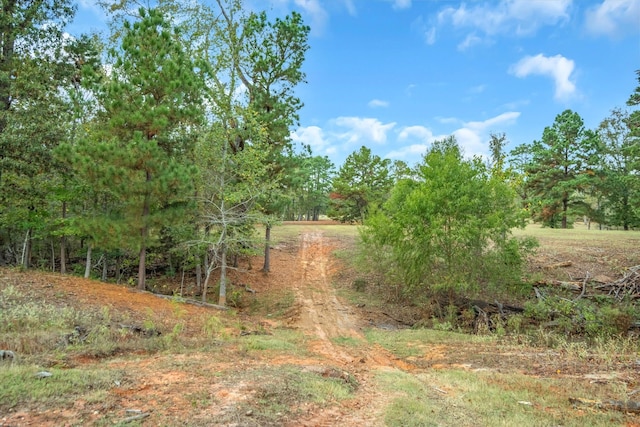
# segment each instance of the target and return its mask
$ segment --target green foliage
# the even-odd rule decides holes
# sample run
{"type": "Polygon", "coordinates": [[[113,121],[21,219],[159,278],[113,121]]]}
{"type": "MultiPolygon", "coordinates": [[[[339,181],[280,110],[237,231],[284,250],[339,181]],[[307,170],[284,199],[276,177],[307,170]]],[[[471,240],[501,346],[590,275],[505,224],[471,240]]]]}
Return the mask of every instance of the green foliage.
{"type": "Polygon", "coordinates": [[[333,187],[331,195],[330,208],[328,215],[332,218],[344,222],[363,222],[373,206],[382,204],[387,198],[394,181],[391,172],[391,163],[389,159],[382,159],[377,155],[373,155],[370,149],[364,146],[348,156],[333,181],[333,187]]]}
{"type": "Polygon", "coordinates": [[[331,189],[334,166],[327,156],[312,156],[306,153],[296,155],[292,154],[287,157],[287,167],[288,171],[284,179],[289,191],[289,202],[286,208],[285,219],[292,220],[300,220],[305,218],[309,220],[318,220],[320,215],[326,213],[329,203],[329,194],[331,189]]]}
{"type": "Polygon", "coordinates": [[[65,406],[74,402],[79,395],[87,397],[101,390],[107,391],[113,387],[114,382],[122,381],[124,375],[121,371],[115,370],[88,368],[69,369],[51,368],[46,370],[53,375],[47,378],[39,379],[34,374],[43,368],[33,365],[22,365],[0,370],[0,383],[4,384],[0,391],[0,408],[5,414],[10,409],[27,403],[48,404],[59,406],[65,406]]]}
{"type": "Polygon", "coordinates": [[[401,180],[394,188],[389,199],[378,212],[370,217],[362,234],[363,254],[372,260],[371,265],[383,268],[388,281],[401,283],[403,294],[418,297],[429,297],[441,292],[452,296],[456,293],[491,288],[499,288],[520,280],[523,257],[522,249],[531,246],[531,242],[521,242],[510,237],[510,230],[517,225],[518,215],[512,190],[497,176],[489,174],[485,165],[479,159],[465,160],[454,137],[435,143],[415,170],[416,180],[401,180]]]}
{"type": "Polygon", "coordinates": [[[640,205],[640,180],[638,176],[640,169],[640,164],[638,160],[639,150],[637,140],[633,135],[630,114],[620,109],[614,109],[609,116],[602,121],[597,131],[600,143],[599,150],[599,167],[598,180],[595,185],[596,194],[601,195],[603,200],[598,200],[597,206],[602,213],[599,216],[602,223],[623,227],[624,231],[634,227],[640,226],[640,211],[634,208],[640,205]]]}
{"type": "Polygon", "coordinates": [[[531,199],[530,207],[535,219],[542,221],[547,226],[557,228],[568,228],[571,224],[571,213],[588,213],[588,207],[580,193],[589,187],[594,178],[594,169],[597,151],[597,139],[595,133],[589,130],[585,130],[582,119],[577,113],[567,110],[557,116],[552,126],[545,128],[542,139],[524,148],[530,152],[530,159],[524,168],[527,175],[526,185],[531,199]]]}
{"type": "Polygon", "coordinates": [[[640,320],[640,313],[634,304],[615,304],[611,301],[602,301],[584,299],[574,300],[555,295],[551,295],[537,301],[526,303],[524,316],[541,323],[546,327],[554,329],[565,335],[584,335],[591,339],[598,338],[609,338],[615,336],[624,336],[635,323],[640,320]]]}
{"type": "Polygon", "coordinates": [[[115,61],[111,75],[98,85],[99,99],[103,107],[99,123],[77,148],[74,163],[80,176],[95,190],[109,195],[112,203],[86,217],[84,228],[99,246],[127,248],[139,253],[138,286],[144,290],[146,251],[157,231],[180,218],[191,197],[195,170],[187,162],[194,140],[187,131],[188,127],[198,123],[201,117],[200,82],[195,72],[195,66],[184,50],[176,32],[158,10],[140,9],[140,21],[125,24],[120,49],[110,51],[115,61]],[[94,227],[96,215],[100,218],[98,227],[94,227]]]}

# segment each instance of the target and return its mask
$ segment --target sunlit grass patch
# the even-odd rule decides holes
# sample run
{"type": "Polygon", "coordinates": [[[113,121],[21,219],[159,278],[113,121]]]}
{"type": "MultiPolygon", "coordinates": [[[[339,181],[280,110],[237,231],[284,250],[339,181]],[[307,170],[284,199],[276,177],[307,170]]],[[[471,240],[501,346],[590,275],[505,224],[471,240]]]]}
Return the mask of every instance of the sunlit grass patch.
{"type": "Polygon", "coordinates": [[[626,417],[620,413],[574,409],[567,398],[576,394],[594,398],[593,394],[602,398],[606,395],[610,398],[623,398],[615,386],[596,389],[586,383],[565,378],[551,379],[531,377],[519,373],[507,374],[486,371],[478,372],[459,370],[434,370],[424,374],[414,375],[398,371],[377,372],[376,378],[380,386],[394,397],[385,411],[385,423],[389,426],[456,426],[460,425],[527,426],[561,425],[566,426],[602,426],[622,424],[626,417]]]}
{"type": "Polygon", "coordinates": [[[107,390],[114,386],[116,382],[122,379],[123,373],[117,370],[95,369],[46,369],[52,376],[41,378],[37,375],[44,370],[36,365],[15,365],[0,370],[0,412],[21,405],[26,405],[33,403],[52,405],[65,405],[74,401],[79,395],[87,399],[103,390],[107,390]]]}
{"type": "Polygon", "coordinates": [[[389,331],[377,329],[368,329],[365,333],[368,342],[378,344],[398,357],[420,357],[424,352],[425,346],[432,344],[465,344],[497,342],[497,338],[490,336],[473,335],[429,329],[408,329],[389,331]]]}
{"type": "Polygon", "coordinates": [[[275,329],[268,335],[248,335],[239,338],[239,342],[245,351],[262,351],[285,352],[289,354],[298,355],[305,354],[306,350],[304,345],[305,341],[305,337],[301,332],[288,329],[275,329]]]}
{"type": "Polygon", "coordinates": [[[283,365],[228,373],[230,381],[251,384],[252,389],[243,394],[249,397],[240,404],[234,414],[229,414],[230,418],[251,414],[252,425],[283,425],[285,420],[298,416],[303,405],[310,404],[321,406],[328,406],[352,397],[357,384],[342,378],[324,377],[320,371],[306,369],[298,366],[283,365]]]}

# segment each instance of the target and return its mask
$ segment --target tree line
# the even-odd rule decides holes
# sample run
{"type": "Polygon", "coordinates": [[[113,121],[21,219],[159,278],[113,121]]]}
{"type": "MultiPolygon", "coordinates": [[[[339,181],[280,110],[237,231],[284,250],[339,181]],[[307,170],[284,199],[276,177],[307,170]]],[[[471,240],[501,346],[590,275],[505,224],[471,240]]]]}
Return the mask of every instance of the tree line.
{"type": "Polygon", "coordinates": [[[302,67],[308,45],[309,28],[297,12],[271,20],[265,12],[246,11],[241,0],[217,0],[210,5],[174,0],[159,0],[153,8],[138,7],[135,0],[98,2],[111,18],[107,39],[89,34],[69,36],[63,32],[77,9],[72,0],[10,1],[2,2],[0,77],[0,264],[44,268],[90,276],[96,272],[105,279],[136,282],[139,289],[146,289],[149,270],[170,276],[192,271],[196,278],[196,292],[206,299],[211,277],[218,279],[218,303],[226,304],[226,270],[261,242],[265,243],[265,271],[269,271],[269,235],[272,226],[282,219],[317,218],[326,207],[332,165],[328,158],[313,155],[310,150],[293,146],[288,134],[297,121],[302,102],[295,94],[295,88],[306,80],[302,67]],[[260,240],[255,234],[255,224],[263,224],[267,235],[260,240]]]}
{"type": "MultiPolygon", "coordinates": [[[[323,214],[343,222],[367,224],[375,233],[362,238],[371,245],[393,246],[397,257],[386,261],[405,266],[407,284],[425,268],[433,268],[455,282],[454,266],[463,262],[455,253],[460,247],[477,256],[489,242],[503,252],[491,255],[517,264],[516,243],[508,238],[508,229],[531,218],[551,227],[569,227],[576,216],[587,217],[600,225],[630,229],[639,227],[638,178],[639,111],[614,110],[596,130],[586,130],[578,113],[566,110],[542,133],[542,139],[505,153],[506,135],[492,134],[490,160],[467,159],[453,138],[436,142],[416,167],[379,157],[364,146],[350,155],[337,171],[328,157],[314,155],[309,147],[295,147],[289,136],[303,105],[294,90],[306,81],[303,66],[310,30],[297,12],[273,20],[264,12],[246,11],[241,0],[217,0],[208,4],[170,0],[158,0],[153,8],[138,7],[135,0],[99,0],[110,19],[108,39],[91,34],[68,36],[64,31],[77,9],[72,0],[6,1],[1,4],[0,38],[0,265],[20,265],[130,282],[141,289],[149,289],[148,274],[194,277],[194,292],[206,300],[213,281],[217,284],[219,304],[226,304],[227,269],[236,266],[239,258],[264,249],[264,271],[269,271],[270,230],[282,220],[319,220],[323,214]],[[264,236],[256,236],[256,224],[263,224],[264,236]],[[462,231],[464,238],[448,234],[462,231]]],[[[628,101],[630,106],[640,105],[640,86],[628,101]]]]}
{"type": "MultiPolygon", "coordinates": [[[[596,129],[585,129],[583,118],[576,112],[568,109],[557,115],[553,123],[543,130],[541,138],[530,143],[521,144],[507,153],[508,139],[504,133],[493,133],[489,142],[490,154],[484,161],[488,168],[487,173],[494,175],[514,191],[521,217],[554,228],[569,228],[576,219],[595,222],[599,228],[637,229],[640,225],[640,111],[614,108],[596,129]]],[[[420,171],[421,163],[412,169],[401,161],[392,161],[372,154],[370,149],[363,147],[349,155],[334,177],[330,197],[329,216],[340,221],[366,223],[366,218],[387,203],[403,180],[423,181],[420,171]]],[[[630,107],[640,106],[640,69],[637,73],[639,85],[626,103],[630,107]]],[[[423,162],[433,153],[431,147],[423,157],[423,162]]],[[[436,141],[432,147],[438,147],[446,141],[436,141]]]]}

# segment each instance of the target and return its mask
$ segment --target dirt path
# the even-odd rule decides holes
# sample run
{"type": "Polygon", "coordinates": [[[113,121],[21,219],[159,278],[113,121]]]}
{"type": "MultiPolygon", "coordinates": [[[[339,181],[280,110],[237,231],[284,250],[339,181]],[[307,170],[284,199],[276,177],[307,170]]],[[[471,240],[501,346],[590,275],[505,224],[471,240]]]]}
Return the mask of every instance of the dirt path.
{"type": "Polygon", "coordinates": [[[389,399],[372,385],[372,377],[377,369],[397,369],[402,362],[393,359],[384,349],[365,345],[366,340],[362,332],[362,322],[350,308],[341,303],[331,282],[331,258],[336,246],[319,231],[308,231],[301,235],[297,262],[299,266],[299,274],[293,285],[300,308],[300,315],[295,325],[311,338],[310,350],[326,359],[327,363],[342,369],[346,374],[354,376],[359,383],[355,398],[334,409],[329,410],[306,419],[296,420],[295,425],[302,426],[375,426],[384,425],[381,414],[389,399]],[[363,344],[353,347],[343,346],[336,343],[335,339],[351,339],[363,344]]]}

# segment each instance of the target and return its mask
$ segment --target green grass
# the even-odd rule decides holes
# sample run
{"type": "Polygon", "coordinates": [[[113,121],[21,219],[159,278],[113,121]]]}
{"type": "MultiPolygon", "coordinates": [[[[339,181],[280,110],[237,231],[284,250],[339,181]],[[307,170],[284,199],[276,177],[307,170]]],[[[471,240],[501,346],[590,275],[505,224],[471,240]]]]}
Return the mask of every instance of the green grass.
{"type": "Polygon", "coordinates": [[[538,427],[558,425],[569,426],[601,426],[624,425],[625,417],[622,413],[575,410],[569,402],[568,397],[603,398],[614,395],[623,399],[623,393],[614,386],[593,388],[567,378],[555,379],[536,378],[517,373],[505,374],[494,372],[478,372],[454,370],[433,370],[423,374],[413,375],[399,371],[379,371],[375,377],[381,388],[394,397],[385,411],[385,425],[390,426],[461,426],[469,425],[538,427]]]}
{"type": "Polygon", "coordinates": [[[352,398],[356,387],[355,382],[338,378],[324,377],[319,370],[310,370],[297,366],[285,365],[246,370],[239,372],[227,372],[221,380],[230,382],[234,384],[252,384],[250,392],[242,391],[246,398],[239,403],[234,411],[215,421],[226,424],[228,421],[241,419],[245,417],[247,413],[251,414],[251,423],[247,421],[246,425],[284,425],[286,420],[294,419],[302,413],[302,408],[306,405],[328,406],[345,399],[352,398]]]}
{"type": "Polygon", "coordinates": [[[497,337],[488,335],[472,335],[447,331],[442,331],[430,329],[408,329],[392,331],[388,331],[377,329],[369,329],[364,333],[369,343],[378,344],[398,357],[404,358],[421,356],[429,344],[437,344],[444,345],[483,343],[499,342],[497,337]]]}
{"type": "Polygon", "coordinates": [[[308,223],[300,224],[288,222],[287,223],[273,227],[272,232],[272,240],[276,243],[287,241],[296,241],[302,232],[322,232],[327,237],[340,239],[345,238],[351,239],[357,237],[359,234],[359,226],[346,224],[332,224],[328,225],[324,224],[316,224],[308,223]]]}
{"type": "Polygon", "coordinates": [[[38,404],[62,406],[72,403],[79,395],[89,401],[99,401],[104,392],[114,386],[115,382],[122,380],[123,374],[118,370],[96,369],[66,369],[50,368],[44,369],[36,365],[22,365],[18,364],[0,369],[0,413],[18,405],[31,404],[38,404]],[[36,375],[37,373],[45,370],[51,373],[51,377],[39,379],[36,375]]]}
{"type": "Polygon", "coordinates": [[[289,355],[295,355],[300,356],[306,354],[305,345],[306,337],[299,331],[287,329],[274,329],[270,335],[247,335],[238,339],[242,347],[246,351],[264,351],[285,353],[289,355]]]}
{"type": "Polygon", "coordinates": [[[614,242],[617,244],[625,244],[635,242],[640,242],[640,232],[636,231],[612,230],[599,230],[592,226],[590,230],[581,224],[576,224],[572,229],[563,229],[543,227],[539,224],[529,224],[523,229],[514,229],[512,233],[516,236],[529,236],[546,239],[591,242],[600,242],[608,244],[614,242]]]}

